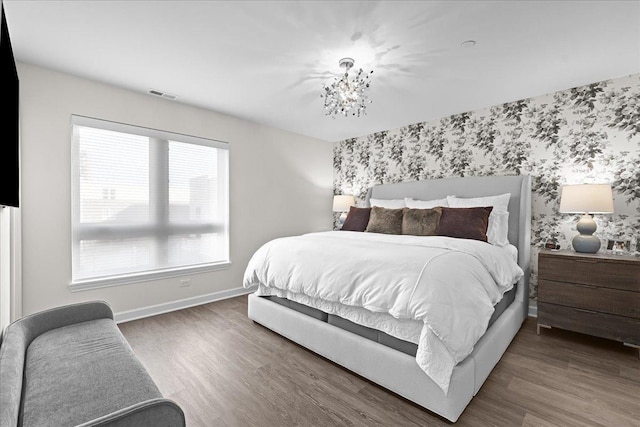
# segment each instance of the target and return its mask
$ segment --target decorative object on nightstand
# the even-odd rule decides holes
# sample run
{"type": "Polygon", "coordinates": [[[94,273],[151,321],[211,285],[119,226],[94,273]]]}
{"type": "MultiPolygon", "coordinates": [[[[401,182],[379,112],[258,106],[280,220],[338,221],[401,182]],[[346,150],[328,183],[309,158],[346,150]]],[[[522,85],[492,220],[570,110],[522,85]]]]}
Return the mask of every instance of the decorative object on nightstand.
{"type": "Polygon", "coordinates": [[[606,245],[607,250],[614,254],[629,254],[631,250],[631,241],[624,239],[608,239],[607,242],[607,247],[606,245]]]}
{"type": "Polygon", "coordinates": [[[572,241],[572,246],[576,252],[585,253],[596,253],[600,249],[601,243],[598,237],[593,235],[597,228],[597,226],[591,214],[609,214],[613,213],[613,198],[611,185],[607,184],[581,184],[577,185],[567,185],[562,188],[561,199],[559,213],[580,213],[584,214],[577,224],[577,229],[580,234],[576,235],[572,241]]]}
{"type": "Polygon", "coordinates": [[[355,199],[353,195],[334,195],[333,202],[333,212],[341,212],[339,220],[339,226],[341,229],[343,225],[350,207],[355,205],[355,199]]]}
{"type": "Polygon", "coordinates": [[[582,254],[567,250],[557,251],[541,250],[538,256],[538,308],[537,329],[539,335],[541,327],[546,328],[556,327],[622,342],[627,346],[640,349],[640,258],[628,256],[619,256],[607,254],[582,254]]]}
{"type": "Polygon", "coordinates": [[[556,251],[560,250],[560,245],[554,240],[549,240],[545,242],[544,248],[549,250],[556,251]]]}

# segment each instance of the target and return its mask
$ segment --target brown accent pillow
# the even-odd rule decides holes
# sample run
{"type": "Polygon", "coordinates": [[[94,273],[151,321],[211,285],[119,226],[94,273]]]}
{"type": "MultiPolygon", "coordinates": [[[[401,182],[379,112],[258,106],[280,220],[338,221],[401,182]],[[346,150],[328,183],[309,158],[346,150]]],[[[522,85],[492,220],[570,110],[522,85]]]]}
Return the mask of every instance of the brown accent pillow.
{"type": "Polygon", "coordinates": [[[442,214],[437,229],[437,234],[441,236],[479,240],[486,242],[488,238],[486,234],[488,225],[489,215],[494,207],[451,208],[442,207],[442,214]]]}
{"type": "Polygon", "coordinates": [[[403,211],[407,208],[391,209],[373,206],[371,212],[369,222],[365,231],[369,232],[389,234],[402,234],[403,211]]]}
{"type": "Polygon", "coordinates": [[[442,212],[442,208],[438,207],[428,209],[406,209],[403,215],[402,228],[402,234],[405,235],[430,236],[436,235],[438,225],[442,212]]]}
{"type": "Polygon", "coordinates": [[[371,208],[360,208],[353,206],[351,206],[346,218],[341,229],[343,231],[351,231],[364,232],[366,229],[370,218],[371,208]]]}

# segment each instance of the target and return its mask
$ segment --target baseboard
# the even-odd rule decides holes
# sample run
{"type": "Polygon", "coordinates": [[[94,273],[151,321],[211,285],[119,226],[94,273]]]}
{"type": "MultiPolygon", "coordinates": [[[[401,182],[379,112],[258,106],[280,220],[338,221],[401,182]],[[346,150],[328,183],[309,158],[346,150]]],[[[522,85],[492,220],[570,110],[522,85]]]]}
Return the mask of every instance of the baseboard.
{"type": "Polygon", "coordinates": [[[530,299],[529,304],[529,309],[528,316],[537,318],[537,306],[536,301],[531,301],[530,299]]]}
{"type": "Polygon", "coordinates": [[[251,293],[256,290],[253,288],[233,288],[233,289],[221,291],[203,295],[140,308],[132,310],[120,312],[114,314],[114,320],[118,323],[126,322],[152,316],[183,309],[195,306],[217,301],[251,293]]]}

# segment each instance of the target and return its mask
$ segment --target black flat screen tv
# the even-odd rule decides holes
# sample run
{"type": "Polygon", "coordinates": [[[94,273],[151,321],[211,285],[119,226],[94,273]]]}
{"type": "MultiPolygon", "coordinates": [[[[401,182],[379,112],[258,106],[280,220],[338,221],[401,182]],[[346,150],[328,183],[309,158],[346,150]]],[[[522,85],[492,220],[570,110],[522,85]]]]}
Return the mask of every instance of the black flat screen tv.
{"type": "Polygon", "coordinates": [[[4,9],[4,5],[0,1],[1,28],[0,33],[0,61],[2,85],[2,94],[0,98],[1,123],[0,132],[0,205],[7,206],[19,207],[19,116],[19,82],[4,9]]]}

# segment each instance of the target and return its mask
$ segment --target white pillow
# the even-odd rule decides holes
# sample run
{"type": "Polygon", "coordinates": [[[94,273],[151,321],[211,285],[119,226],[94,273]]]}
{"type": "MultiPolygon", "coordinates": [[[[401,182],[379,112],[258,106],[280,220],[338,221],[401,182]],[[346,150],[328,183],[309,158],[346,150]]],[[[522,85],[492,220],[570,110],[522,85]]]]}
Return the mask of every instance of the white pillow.
{"type": "Polygon", "coordinates": [[[424,209],[428,209],[440,206],[445,207],[449,207],[448,202],[446,198],[442,199],[437,199],[425,201],[423,200],[417,200],[410,198],[405,198],[406,207],[411,208],[424,209]]]}
{"type": "Polygon", "coordinates": [[[493,245],[498,246],[506,246],[510,244],[508,240],[508,224],[509,212],[501,211],[492,212],[489,217],[487,233],[487,241],[493,245]]]}
{"type": "Polygon", "coordinates": [[[395,209],[402,208],[406,207],[404,199],[375,199],[371,198],[369,201],[372,207],[376,206],[391,209],[395,209]]]}
{"type": "Polygon", "coordinates": [[[508,211],[508,205],[510,198],[510,193],[500,194],[502,195],[471,198],[459,198],[455,196],[446,196],[450,207],[481,207],[490,206],[494,207],[494,211],[508,211]]]}
{"type": "Polygon", "coordinates": [[[504,246],[509,244],[508,237],[508,205],[510,198],[510,193],[506,193],[501,195],[471,198],[459,198],[455,196],[447,196],[447,201],[450,207],[479,207],[492,206],[493,209],[489,217],[487,232],[487,240],[490,244],[498,246],[504,246]]]}

